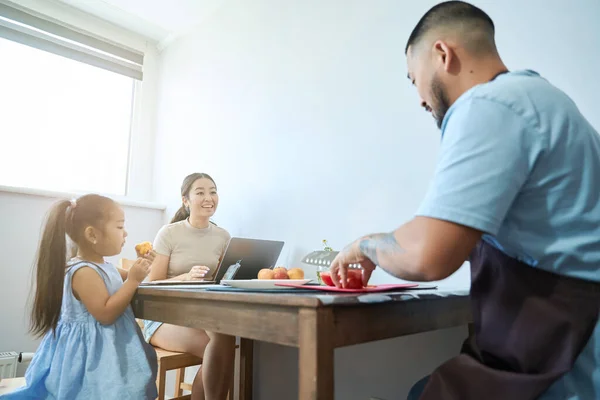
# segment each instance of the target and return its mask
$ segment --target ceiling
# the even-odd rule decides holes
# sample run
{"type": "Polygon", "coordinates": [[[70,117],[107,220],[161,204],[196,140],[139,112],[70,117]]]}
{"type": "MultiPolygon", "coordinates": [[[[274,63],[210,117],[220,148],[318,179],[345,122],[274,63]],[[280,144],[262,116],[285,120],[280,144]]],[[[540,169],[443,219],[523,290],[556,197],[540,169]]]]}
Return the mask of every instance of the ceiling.
{"type": "Polygon", "coordinates": [[[213,13],[222,0],[58,0],[74,7],[154,40],[163,44],[171,40],[175,37],[192,29],[213,13]]]}

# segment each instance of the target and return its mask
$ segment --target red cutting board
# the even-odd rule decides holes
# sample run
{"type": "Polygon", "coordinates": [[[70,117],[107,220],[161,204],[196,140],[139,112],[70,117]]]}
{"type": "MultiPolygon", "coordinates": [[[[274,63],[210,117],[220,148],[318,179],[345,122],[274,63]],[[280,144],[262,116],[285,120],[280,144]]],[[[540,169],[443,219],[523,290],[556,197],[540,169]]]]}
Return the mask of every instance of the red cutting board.
{"type": "Polygon", "coordinates": [[[334,286],[314,285],[305,285],[282,283],[277,283],[276,286],[281,286],[298,288],[303,289],[311,289],[321,291],[335,292],[350,293],[364,293],[381,292],[393,290],[414,288],[420,286],[417,284],[387,284],[370,286],[365,288],[359,289],[350,289],[338,288],[334,286]]]}

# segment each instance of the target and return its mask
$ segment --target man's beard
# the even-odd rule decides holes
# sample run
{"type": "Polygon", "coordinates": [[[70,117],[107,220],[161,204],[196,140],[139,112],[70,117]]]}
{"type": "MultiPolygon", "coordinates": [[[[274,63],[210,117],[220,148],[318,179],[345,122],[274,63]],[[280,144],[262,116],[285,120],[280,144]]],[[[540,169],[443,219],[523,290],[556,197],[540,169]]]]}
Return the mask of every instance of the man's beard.
{"type": "Polygon", "coordinates": [[[441,129],[444,118],[447,112],[450,107],[450,102],[447,95],[445,88],[443,84],[436,74],[435,74],[432,80],[431,86],[432,100],[431,108],[432,110],[432,114],[436,122],[438,128],[441,129]]]}

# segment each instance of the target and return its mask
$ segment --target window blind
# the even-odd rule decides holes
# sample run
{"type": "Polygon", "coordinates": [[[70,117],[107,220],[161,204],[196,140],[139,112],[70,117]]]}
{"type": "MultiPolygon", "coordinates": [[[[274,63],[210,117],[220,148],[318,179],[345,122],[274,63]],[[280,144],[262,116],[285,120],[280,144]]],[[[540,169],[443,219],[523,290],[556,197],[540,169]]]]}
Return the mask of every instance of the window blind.
{"type": "Polygon", "coordinates": [[[5,0],[0,0],[0,37],[29,46],[101,68],[139,80],[143,79],[143,53],[95,36],[71,26],[26,9],[5,0]]]}

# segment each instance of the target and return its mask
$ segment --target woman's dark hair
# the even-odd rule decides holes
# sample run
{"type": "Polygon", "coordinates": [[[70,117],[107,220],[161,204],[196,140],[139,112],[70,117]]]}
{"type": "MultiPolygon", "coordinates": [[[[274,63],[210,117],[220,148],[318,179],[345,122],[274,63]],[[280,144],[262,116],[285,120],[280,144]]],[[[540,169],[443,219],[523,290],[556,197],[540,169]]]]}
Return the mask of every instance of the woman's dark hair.
{"type": "Polygon", "coordinates": [[[60,317],[63,295],[63,289],[67,259],[67,235],[77,246],[84,238],[84,231],[89,225],[102,229],[104,224],[109,218],[108,212],[115,203],[112,199],[94,194],[89,194],[72,201],[64,200],[57,202],[50,210],[43,230],[37,254],[35,271],[36,277],[35,288],[32,308],[30,329],[31,333],[38,337],[55,330],[60,317]]]}
{"type": "MultiPolygon", "coordinates": [[[[192,189],[194,182],[200,179],[204,178],[208,179],[213,182],[216,188],[216,184],[212,177],[205,173],[192,173],[184,178],[181,187],[181,196],[189,199],[189,194],[192,189]]],[[[190,216],[190,212],[188,208],[187,209],[183,203],[177,211],[170,222],[171,223],[182,221],[186,219],[190,216]]]]}

